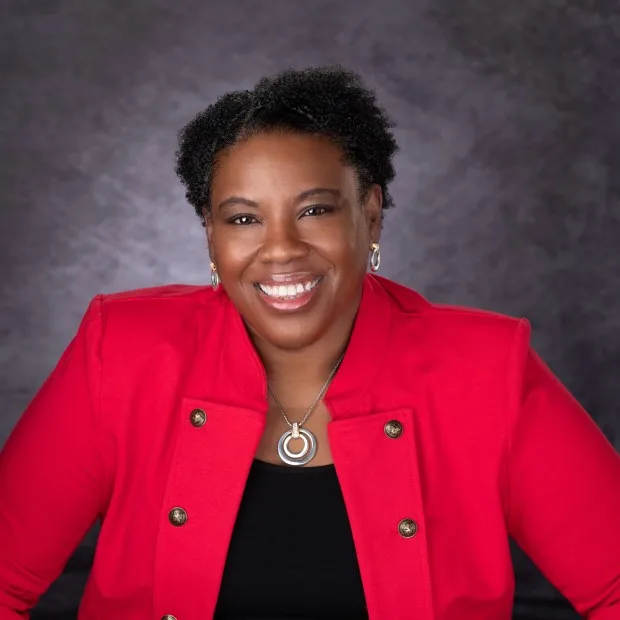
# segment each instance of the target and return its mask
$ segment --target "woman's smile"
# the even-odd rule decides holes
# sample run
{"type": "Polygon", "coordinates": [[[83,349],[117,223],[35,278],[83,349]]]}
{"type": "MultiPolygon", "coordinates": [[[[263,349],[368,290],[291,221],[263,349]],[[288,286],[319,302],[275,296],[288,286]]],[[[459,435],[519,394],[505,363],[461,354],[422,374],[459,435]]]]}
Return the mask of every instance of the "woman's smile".
{"type": "Polygon", "coordinates": [[[306,308],[317,295],[323,278],[321,276],[315,277],[299,274],[279,274],[271,277],[272,279],[268,281],[257,283],[255,287],[262,301],[272,309],[285,312],[294,312],[306,308]]]}

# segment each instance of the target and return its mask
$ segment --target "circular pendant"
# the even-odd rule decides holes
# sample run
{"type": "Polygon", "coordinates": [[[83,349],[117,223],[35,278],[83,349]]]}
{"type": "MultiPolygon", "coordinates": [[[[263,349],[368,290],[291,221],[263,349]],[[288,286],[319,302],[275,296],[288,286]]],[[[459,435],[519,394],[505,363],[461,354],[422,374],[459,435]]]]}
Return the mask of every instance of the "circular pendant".
{"type": "Polygon", "coordinates": [[[278,454],[281,460],[286,464],[294,466],[302,466],[310,462],[314,457],[316,453],[317,445],[316,439],[312,433],[305,429],[298,429],[299,437],[303,442],[304,446],[301,451],[296,453],[291,451],[289,447],[289,443],[293,437],[293,430],[286,431],[281,437],[278,443],[278,454]]]}

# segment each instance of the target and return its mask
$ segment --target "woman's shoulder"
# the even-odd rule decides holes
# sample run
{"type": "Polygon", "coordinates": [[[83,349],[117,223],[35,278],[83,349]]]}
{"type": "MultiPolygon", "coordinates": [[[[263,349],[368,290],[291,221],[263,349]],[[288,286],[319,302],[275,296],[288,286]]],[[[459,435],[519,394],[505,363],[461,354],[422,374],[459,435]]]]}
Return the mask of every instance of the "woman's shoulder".
{"type": "Polygon", "coordinates": [[[178,283],[118,291],[100,295],[104,303],[108,304],[120,304],[152,302],[156,303],[166,300],[183,300],[208,298],[212,291],[211,287],[200,285],[194,285],[178,283]]]}
{"type": "Polygon", "coordinates": [[[209,317],[217,297],[211,287],[185,284],[169,284],[97,295],[89,307],[89,312],[96,304],[101,320],[101,327],[104,344],[120,343],[125,350],[131,346],[144,347],[165,341],[170,342],[175,340],[192,339],[199,324],[209,322],[209,317]]]}
{"type": "Polygon", "coordinates": [[[427,341],[447,345],[452,349],[459,344],[495,349],[511,345],[516,337],[528,342],[531,327],[527,318],[515,316],[493,310],[470,306],[431,301],[417,291],[383,277],[381,284],[390,297],[402,334],[406,331],[405,325],[422,326],[427,341]]]}
{"type": "Polygon", "coordinates": [[[395,305],[402,312],[408,314],[418,314],[430,319],[450,322],[455,321],[462,321],[513,324],[522,320],[522,318],[492,310],[471,306],[432,301],[422,293],[405,285],[384,277],[373,276],[373,280],[379,283],[395,305]]]}
{"type": "Polygon", "coordinates": [[[154,317],[156,319],[163,317],[173,319],[178,315],[183,315],[189,309],[194,309],[200,306],[206,306],[214,300],[215,296],[211,287],[206,286],[183,284],[170,284],[120,291],[100,295],[103,315],[132,318],[138,316],[144,320],[154,317]]]}

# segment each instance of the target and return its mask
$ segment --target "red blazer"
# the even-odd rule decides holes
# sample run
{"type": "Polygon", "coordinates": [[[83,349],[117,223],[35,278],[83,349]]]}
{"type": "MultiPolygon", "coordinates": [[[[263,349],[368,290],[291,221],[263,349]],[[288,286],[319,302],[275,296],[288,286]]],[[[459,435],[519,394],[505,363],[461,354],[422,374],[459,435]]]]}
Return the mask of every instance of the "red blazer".
{"type": "MultiPolygon", "coordinates": [[[[530,348],[528,322],[485,312],[432,305],[412,291],[384,279],[368,275],[348,351],[325,400],[333,418],[329,425],[330,445],[350,519],[371,620],[509,620],[515,587],[508,538],[509,534],[581,613],[592,620],[620,620],[620,456],[588,416],[530,348]],[[402,424],[403,434],[393,439],[384,430],[391,420],[402,424]]],[[[0,456],[0,620],[21,619],[56,577],[87,530],[101,516],[102,526],[94,564],[81,605],[81,620],[154,619],[200,620],[212,617],[233,526],[248,472],[264,427],[267,398],[264,372],[239,315],[223,291],[205,287],[168,286],[93,298],[74,339],[16,427],[0,456]],[[172,525],[174,508],[185,510],[186,523],[172,525]]]]}

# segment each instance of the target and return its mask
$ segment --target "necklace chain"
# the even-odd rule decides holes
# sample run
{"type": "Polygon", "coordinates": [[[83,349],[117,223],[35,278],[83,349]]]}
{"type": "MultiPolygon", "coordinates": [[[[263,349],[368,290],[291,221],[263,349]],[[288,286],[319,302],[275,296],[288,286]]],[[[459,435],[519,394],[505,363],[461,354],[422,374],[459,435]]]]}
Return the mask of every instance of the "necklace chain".
{"type": "MultiPolygon", "coordinates": [[[[331,382],[343,359],[345,351],[343,351],[335,365],[321,389],[308,409],[302,420],[297,425],[297,427],[302,427],[305,423],[310,415],[313,411],[325,392],[331,382]]],[[[295,425],[290,422],[281,404],[274,393],[268,382],[267,385],[268,389],[289,427],[293,427],[295,425]]]]}

